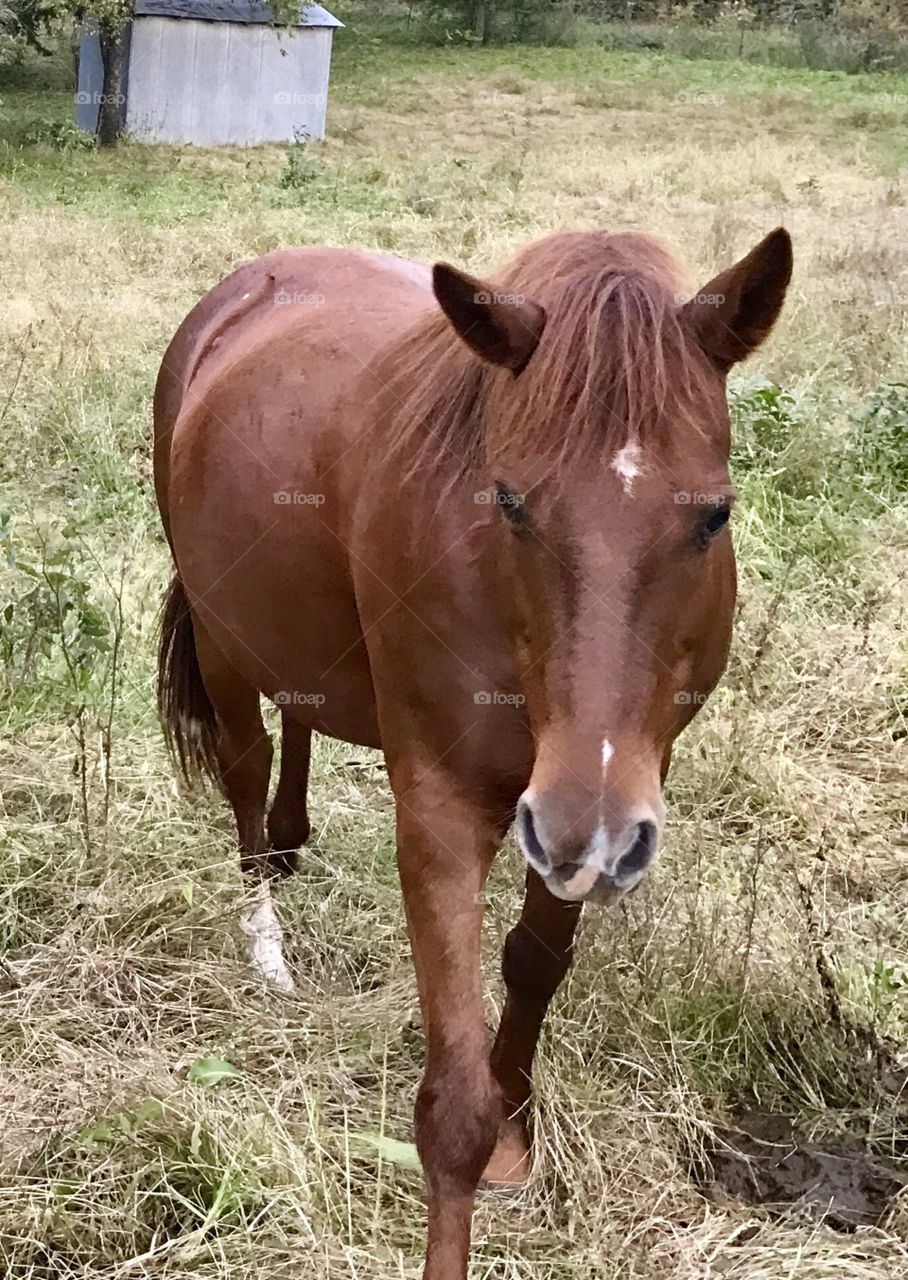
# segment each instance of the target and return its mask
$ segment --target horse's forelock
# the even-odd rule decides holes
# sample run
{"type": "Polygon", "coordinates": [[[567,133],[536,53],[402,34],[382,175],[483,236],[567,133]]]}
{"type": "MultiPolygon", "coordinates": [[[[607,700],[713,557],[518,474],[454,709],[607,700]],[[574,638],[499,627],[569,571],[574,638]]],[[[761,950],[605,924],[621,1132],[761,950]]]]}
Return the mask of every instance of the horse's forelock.
{"type": "Polygon", "coordinates": [[[630,442],[642,444],[662,428],[697,429],[696,411],[702,363],[697,361],[679,320],[680,280],[678,264],[662,246],[648,237],[629,233],[578,232],[554,235],[525,248],[496,278],[494,287],[538,301],[546,310],[546,323],[538,348],[521,375],[518,395],[510,374],[481,362],[467,350],[440,313],[423,320],[391,357],[386,371],[396,400],[391,449],[406,450],[411,471],[430,463],[461,474],[473,472],[487,451],[516,450],[541,464],[535,474],[554,473],[572,456],[618,451],[630,442]]]}

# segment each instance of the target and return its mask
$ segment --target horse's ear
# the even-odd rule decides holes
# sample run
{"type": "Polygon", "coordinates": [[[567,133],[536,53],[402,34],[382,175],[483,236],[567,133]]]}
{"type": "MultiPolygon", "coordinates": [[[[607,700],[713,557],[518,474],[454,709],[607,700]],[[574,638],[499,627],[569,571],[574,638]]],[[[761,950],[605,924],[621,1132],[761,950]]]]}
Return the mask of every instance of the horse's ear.
{"type": "Polygon", "coordinates": [[[760,345],[769,333],[780,313],[792,272],[793,262],[791,238],[785,228],[779,227],[758,244],[747,256],[712,280],[682,308],[682,316],[690,326],[704,351],[724,371],[747,356],[760,345]]]}
{"type": "Polygon", "coordinates": [[[461,339],[485,361],[511,369],[516,375],[524,368],[536,349],[545,324],[545,311],[540,305],[518,294],[503,292],[447,264],[437,262],[433,269],[433,288],[437,301],[461,339]]]}

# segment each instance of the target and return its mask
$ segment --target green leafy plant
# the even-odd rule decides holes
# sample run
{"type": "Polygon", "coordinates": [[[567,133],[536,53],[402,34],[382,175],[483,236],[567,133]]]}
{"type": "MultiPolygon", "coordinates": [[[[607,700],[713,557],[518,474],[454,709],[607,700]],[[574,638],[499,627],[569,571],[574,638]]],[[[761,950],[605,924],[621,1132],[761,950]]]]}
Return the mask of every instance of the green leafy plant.
{"type": "Polygon", "coordinates": [[[287,146],[285,165],[279,180],[280,187],[285,190],[299,191],[308,188],[321,177],[322,169],[313,151],[312,145],[305,133],[297,130],[293,142],[287,146]]]}
{"type": "Polygon", "coordinates": [[[750,470],[776,466],[780,456],[789,445],[800,427],[793,397],[774,384],[762,383],[734,398],[731,405],[734,443],[733,464],[737,469],[750,470]]]}
{"type": "Polygon", "coordinates": [[[125,1139],[133,1139],[144,1129],[150,1125],[161,1121],[165,1115],[165,1106],[159,1099],[147,1098],[138,1103],[134,1108],[116,1113],[108,1117],[102,1117],[83,1127],[78,1136],[84,1141],[93,1144],[104,1144],[117,1143],[125,1139]]]}
{"type": "Polygon", "coordinates": [[[865,475],[876,478],[886,493],[892,495],[908,493],[908,382],[888,381],[881,384],[857,419],[854,441],[856,468],[865,475]]]}
{"type": "Polygon", "coordinates": [[[22,138],[23,143],[28,146],[47,146],[59,151],[92,150],[96,147],[96,139],[93,135],[78,127],[74,120],[47,120],[39,117],[26,125],[23,131],[22,138]]]}
{"type": "Polygon", "coordinates": [[[10,514],[0,514],[0,542],[5,548],[5,595],[0,612],[0,655],[9,678],[17,682],[34,677],[42,659],[48,662],[62,656],[70,692],[78,699],[84,697],[100,656],[111,652],[111,620],[92,594],[94,573],[75,524],[69,523],[39,531],[36,542],[13,544],[10,514]]]}
{"type": "Polygon", "coordinates": [[[216,1057],[201,1057],[192,1064],[186,1078],[191,1082],[205,1088],[209,1088],[226,1080],[239,1077],[242,1073],[235,1066],[224,1058],[216,1057]]]}
{"type": "Polygon", "coordinates": [[[123,629],[122,578],[109,610],[97,599],[97,565],[75,521],[45,522],[38,528],[24,530],[15,542],[11,536],[11,518],[0,514],[0,542],[6,553],[0,566],[0,650],[8,691],[39,688],[61,708],[77,743],[81,825],[86,847],[91,845],[91,819],[89,799],[89,736],[98,733],[102,744],[104,788],[101,810],[102,825],[109,816],[111,744],[114,714],[119,688],[119,662],[123,629]]]}

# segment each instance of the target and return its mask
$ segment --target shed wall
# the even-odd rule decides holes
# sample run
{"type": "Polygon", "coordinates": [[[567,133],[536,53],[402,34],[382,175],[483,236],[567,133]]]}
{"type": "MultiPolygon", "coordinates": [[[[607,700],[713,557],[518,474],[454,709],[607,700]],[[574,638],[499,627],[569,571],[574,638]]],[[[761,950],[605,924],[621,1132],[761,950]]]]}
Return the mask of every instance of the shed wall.
{"type": "Polygon", "coordinates": [[[332,36],[331,28],[276,29],[268,25],[212,22],[158,17],[138,17],[133,25],[126,121],[127,130],[138,139],[148,142],[247,145],[292,140],[298,132],[313,138],[324,137],[332,36]]]}
{"type": "MultiPolygon", "coordinates": [[[[139,16],[133,20],[126,107],[126,130],[142,142],[252,145],[293,140],[296,135],[324,138],[333,30],[328,27],[300,27],[287,30],[265,25],[139,16]]],[[[94,133],[104,77],[97,34],[88,27],[81,40],[76,119],[80,127],[94,133]]]]}

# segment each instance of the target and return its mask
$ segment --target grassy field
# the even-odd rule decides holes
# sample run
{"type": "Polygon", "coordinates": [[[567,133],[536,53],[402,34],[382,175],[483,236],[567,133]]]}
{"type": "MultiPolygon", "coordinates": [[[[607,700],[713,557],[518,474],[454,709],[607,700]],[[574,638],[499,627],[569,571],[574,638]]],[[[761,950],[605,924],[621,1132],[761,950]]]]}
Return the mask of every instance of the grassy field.
{"type": "MultiPolygon", "coordinates": [[[[480,1197],[472,1276],[500,1280],[846,1280],[895,1280],[908,1274],[908,1202],[896,1200],[878,1226],[838,1233],[795,1208],[780,1215],[701,1194],[696,1169],[714,1131],[743,1109],[781,1113],[818,1139],[849,1133],[908,1170],[908,1106],[901,1095],[908,1052],[908,599],[908,78],[798,71],[591,48],[475,51],[399,49],[341,34],[326,144],[241,152],[123,146],[112,155],[79,146],[63,63],[1,86],[0,524],[8,557],[0,571],[0,647],[4,660],[0,784],[0,1272],[14,1280],[381,1279],[418,1276],[423,1234],[421,1177],[373,1135],[408,1141],[423,1048],[393,858],[392,807],[378,757],[321,741],[313,780],[314,841],[299,876],[278,891],[297,994],[265,991],[248,966],[237,921],[242,892],[230,823],[216,795],[185,795],[174,782],[152,709],[155,613],[170,570],[149,487],[149,396],[167,338],[196,298],[237,263],[280,245],[315,242],[361,246],[485,269],[537,234],[567,226],[643,227],[667,239],[690,263],[697,284],[782,221],[795,237],[797,276],[778,334],[734,382],[741,602],[734,655],[725,682],[681,742],[669,788],[669,843],[653,881],[612,914],[588,912],[575,971],[552,1010],[538,1064],[537,1158],[531,1185],[519,1195],[480,1197]]],[[[488,1021],[501,1005],[496,954],[520,903],[521,859],[508,849],[493,874],[487,932],[488,1021]]]]}

